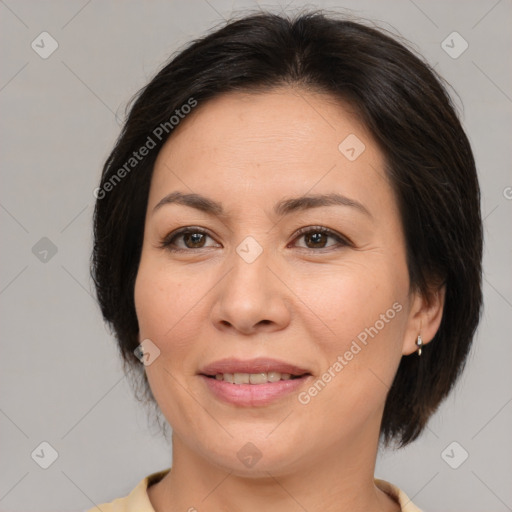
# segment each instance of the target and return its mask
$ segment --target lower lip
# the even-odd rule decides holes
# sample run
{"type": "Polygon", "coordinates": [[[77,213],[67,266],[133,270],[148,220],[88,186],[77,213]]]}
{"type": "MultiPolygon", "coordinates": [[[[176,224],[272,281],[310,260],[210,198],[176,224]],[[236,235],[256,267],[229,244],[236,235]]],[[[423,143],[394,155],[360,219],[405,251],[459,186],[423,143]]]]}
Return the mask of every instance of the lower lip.
{"type": "Polygon", "coordinates": [[[202,375],[200,377],[204,380],[210,391],[218,398],[226,402],[241,406],[249,407],[262,406],[269,404],[295,391],[305,383],[309,376],[308,375],[294,379],[284,380],[271,383],[259,384],[235,384],[202,375]]]}

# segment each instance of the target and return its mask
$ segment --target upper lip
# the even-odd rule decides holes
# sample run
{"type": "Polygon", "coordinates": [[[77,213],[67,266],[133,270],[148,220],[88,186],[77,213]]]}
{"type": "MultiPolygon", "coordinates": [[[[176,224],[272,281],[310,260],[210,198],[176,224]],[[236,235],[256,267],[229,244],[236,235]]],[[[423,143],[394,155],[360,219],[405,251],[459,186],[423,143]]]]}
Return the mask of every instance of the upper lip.
{"type": "Polygon", "coordinates": [[[213,362],[203,367],[198,373],[209,376],[214,376],[218,374],[222,374],[245,373],[252,374],[273,372],[286,373],[298,376],[311,373],[308,370],[286,362],[269,358],[259,358],[244,360],[235,359],[231,358],[227,358],[213,362]]]}

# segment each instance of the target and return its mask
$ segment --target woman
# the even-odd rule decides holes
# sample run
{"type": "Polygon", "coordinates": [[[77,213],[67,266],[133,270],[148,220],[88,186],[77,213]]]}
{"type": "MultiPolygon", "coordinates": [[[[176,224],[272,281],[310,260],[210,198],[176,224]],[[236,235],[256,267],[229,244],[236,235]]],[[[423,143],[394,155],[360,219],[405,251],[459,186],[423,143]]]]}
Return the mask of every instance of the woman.
{"type": "Polygon", "coordinates": [[[434,411],[451,390],[464,365],[480,315],[482,238],[478,183],[472,151],[446,91],[430,67],[381,30],[311,12],[293,19],[264,13],[239,19],[195,42],[170,61],[137,96],[118,142],[106,162],[97,195],[92,271],[104,318],[113,327],[127,370],[140,374],[149,398],[156,403],[172,428],[173,467],[147,477],[126,497],[100,506],[102,511],[245,510],[338,510],[418,511],[403,491],[386,481],[373,478],[379,441],[404,447],[419,436],[434,411]]]}

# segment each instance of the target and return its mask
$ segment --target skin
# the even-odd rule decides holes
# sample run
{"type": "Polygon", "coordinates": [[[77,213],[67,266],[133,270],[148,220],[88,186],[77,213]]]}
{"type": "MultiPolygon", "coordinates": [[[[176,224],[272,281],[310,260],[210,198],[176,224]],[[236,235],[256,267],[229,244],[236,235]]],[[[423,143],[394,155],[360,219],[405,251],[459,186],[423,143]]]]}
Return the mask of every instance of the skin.
{"type": "Polygon", "coordinates": [[[286,86],[262,93],[229,93],[198,106],[174,132],[158,155],[150,190],[142,254],[135,287],[135,301],[141,340],[150,338],[161,353],[145,370],[155,399],[173,430],[173,471],[147,491],[156,512],[192,509],[203,511],[333,511],[400,510],[396,502],[376,487],[373,480],[380,424],[386,396],[402,356],[415,357],[417,335],[421,331],[424,344],[430,341],[440,325],[444,296],[443,289],[430,302],[410,289],[402,228],[394,194],[384,172],[384,161],[380,150],[350,109],[328,96],[286,86]],[[376,322],[396,302],[403,307],[307,405],[300,403],[296,392],[264,407],[239,407],[214,398],[197,373],[202,366],[222,358],[273,357],[308,369],[312,375],[306,389],[346,352],[357,335],[376,322]],[[351,206],[325,206],[294,212],[280,219],[273,211],[274,204],[285,198],[337,192],[363,204],[369,215],[351,206]],[[162,198],[173,191],[201,194],[223,204],[225,215],[221,218],[175,202],[152,211],[162,198]],[[198,242],[180,236],[174,240],[175,254],[160,244],[171,232],[185,226],[200,226],[210,233],[198,242]],[[365,151],[354,161],[348,160],[337,147],[351,133],[365,143],[365,151]],[[264,252],[253,262],[248,264],[235,250],[248,235],[257,240],[264,252]],[[351,242],[345,245],[329,235],[317,240],[306,234],[297,235],[298,228],[323,225],[351,242]],[[250,441],[263,456],[252,468],[243,465],[236,453],[250,441]]]}

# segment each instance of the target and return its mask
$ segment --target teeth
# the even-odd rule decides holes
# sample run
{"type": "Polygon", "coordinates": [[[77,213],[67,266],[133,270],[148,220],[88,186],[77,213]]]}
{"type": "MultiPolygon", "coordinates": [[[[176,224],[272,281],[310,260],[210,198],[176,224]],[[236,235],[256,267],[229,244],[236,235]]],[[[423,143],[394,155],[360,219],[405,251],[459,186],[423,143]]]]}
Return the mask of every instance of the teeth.
{"type": "Polygon", "coordinates": [[[243,373],[237,373],[231,374],[227,373],[214,375],[216,380],[224,381],[236,384],[261,384],[277,382],[281,380],[290,380],[292,375],[288,373],[272,372],[267,373],[259,373],[255,374],[243,373]]]}
{"type": "Polygon", "coordinates": [[[281,378],[281,374],[278,372],[268,372],[267,375],[268,382],[276,382],[280,380],[281,378]]]}
{"type": "MultiPolygon", "coordinates": [[[[267,374],[265,373],[261,373],[257,374],[250,374],[249,376],[249,380],[250,384],[263,384],[267,382],[268,382],[267,374]]],[[[236,384],[236,379],[235,382],[236,384]]]]}
{"type": "Polygon", "coordinates": [[[234,384],[249,384],[250,382],[250,374],[244,373],[235,373],[233,376],[233,380],[234,384]]]}
{"type": "Polygon", "coordinates": [[[220,374],[221,379],[219,380],[224,380],[227,382],[234,383],[234,378],[233,374],[226,374],[224,375],[220,374]]]}

